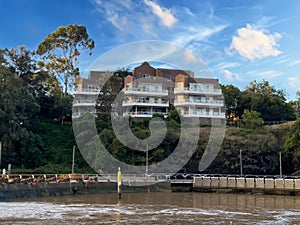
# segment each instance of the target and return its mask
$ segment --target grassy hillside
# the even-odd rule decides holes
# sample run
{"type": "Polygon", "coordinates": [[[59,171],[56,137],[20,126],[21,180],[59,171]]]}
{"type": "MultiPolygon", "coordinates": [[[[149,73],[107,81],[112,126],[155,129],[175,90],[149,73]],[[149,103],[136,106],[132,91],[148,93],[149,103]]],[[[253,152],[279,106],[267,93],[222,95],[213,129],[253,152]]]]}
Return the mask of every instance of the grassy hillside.
{"type": "MultiPolygon", "coordinates": [[[[286,139],[292,123],[286,123],[286,124],[266,126],[256,129],[251,129],[231,127],[227,127],[224,140],[218,155],[210,166],[203,172],[207,173],[230,174],[240,174],[240,149],[242,152],[243,174],[273,174],[279,174],[279,151],[282,151],[282,157],[283,173],[289,173],[288,163],[283,151],[283,146],[286,139]]],[[[197,153],[186,167],[191,172],[196,170],[200,159],[205,148],[200,146],[197,153]]],[[[208,137],[210,131],[206,130],[206,135],[208,137]]]]}
{"type": "MultiPolygon", "coordinates": [[[[39,134],[42,140],[44,152],[43,153],[43,166],[34,169],[14,168],[12,172],[15,173],[71,173],[72,163],[72,159],[73,147],[76,143],[73,134],[71,125],[63,125],[50,121],[43,121],[38,124],[35,132],[39,134]]],[[[75,156],[75,173],[95,173],[89,166],[85,161],[81,155],[80,151],[76,147],[75,156]]]]}
{"type": "MultiPolygon", "coordinates": [[[[283,153],[283,146],[286,139],[292,123],[286,123],[286,124],[266,126],[256,129],[251,129],[232,127],[227,127],[224,139],[220,150],[217,156],[213,162],[203,173],[232,174],[240,174],[240,150],[242,150],[243,170],[244,174],[279,174],[279,151],[282,151],[282,157],[283,173],[286,174],[290,173],[288,166],[290,163],[283,153]]],[[[76,143],[73,134],[71,125],[61,125],[58,123],[44,121],[39,123],[36,131],[41,137],[43,144],[43,166],[33,170],[19,169],[14,168],[13,173],[21,172],[24,173],[70,173],[72,164],[72,151],[73,147],[76,143]]],[[[199,173],[198,169],[199,163],[206,146],[210,133],[210,127],[201,128],[200,139],[197,150],[188,164],[182,170],[182,172],[190,172],[199,173]]],[[[85,161],[81,155],[80,151],[76,147],[75,166],[75,173],[95,173],[85,161]]],[[[164,152],[158,151],[154,154],[162,154],[151,158],[161,161],[161,157],[166,157],[166,149],[164,152]]],[[[139,158],[131,154],[122,157],[128,157],[123,161],[133,162],[139,158]]],[[[142,166],[144,158],[139,159],[142,166]]],[[[147,128],[141,129],[142,134],[147,128]]],[[[115,147],[117,152],[118,146],[115,147]]],[[[105,136],[101,138],[107,139],[105,136]]]]}

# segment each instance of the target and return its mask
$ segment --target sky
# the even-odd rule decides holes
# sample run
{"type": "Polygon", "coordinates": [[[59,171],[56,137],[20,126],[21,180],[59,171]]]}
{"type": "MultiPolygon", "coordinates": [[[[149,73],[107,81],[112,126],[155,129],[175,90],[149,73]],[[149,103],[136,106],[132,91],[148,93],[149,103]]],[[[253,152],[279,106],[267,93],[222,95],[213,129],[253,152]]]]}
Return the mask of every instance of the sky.
{"type": "Polygon", "coordinates": [[[187,1],[177,0],[41,0],[0,0],[0,48],[15,48],[22,46],[34,51],[47,35],[53,32],[60,26],[75,24],[86,26],[89,35],[95,42],[95,47],[91,56],[83,52],[79,60],[79,65],[82,76],[86,76],[86,71],[90,65],[102,55],[120,46],[140,41],[153,40],[168,42],[189,50],[198,58],[202,60],[222,85],[231,84],[243,91],[247,85],[254,80],[258,82],[266,80],[277,90],[285,91],[287,100],[296,100],[296,92],[300,90],[300,31],[298,23],[300,23],[300,0],[191,0],[187,1]]]}

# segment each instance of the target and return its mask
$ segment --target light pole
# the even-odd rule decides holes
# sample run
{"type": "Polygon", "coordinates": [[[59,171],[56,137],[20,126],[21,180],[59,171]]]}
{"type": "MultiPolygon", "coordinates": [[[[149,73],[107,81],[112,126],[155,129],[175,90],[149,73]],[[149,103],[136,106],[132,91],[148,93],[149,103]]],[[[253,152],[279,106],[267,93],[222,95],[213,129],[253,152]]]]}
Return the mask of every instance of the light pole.
{"type": "Polygon", "coordinates": [[[75,148],[76,148],[74,144],[73,149],[72,162],[72,174],[74,174],[74,167],[75,153],[75,148]]]}
{"type": "Polygon", "coordinates": [[[242,157],[242,150],[240,150],[240,175],[243,176],[243,170],[242,157]]]}
{"type": "Polygon", "coordinates": [[[146,175],[148,175],[148,143],[146,146],[146,175]]]}
{"type": "Polygon", "coordinates": [[[280,171],[280,177],[282,177],[282,156],[281,158],[282,154],[281,156],[281,151],[279,151],[279,157],[280,171]]]}

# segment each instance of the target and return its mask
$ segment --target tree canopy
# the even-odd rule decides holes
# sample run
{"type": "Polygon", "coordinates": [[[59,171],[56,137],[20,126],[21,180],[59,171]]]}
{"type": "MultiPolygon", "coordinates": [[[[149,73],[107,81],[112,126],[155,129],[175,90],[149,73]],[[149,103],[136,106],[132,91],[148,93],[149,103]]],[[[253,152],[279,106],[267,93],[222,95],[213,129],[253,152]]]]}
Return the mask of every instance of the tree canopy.
{"type": "Polygon", "coordinates": [[[295,111],[292,104],[286,101],[286,95],[283,90],[276,90],[275,87],[271,86],[268,81],[264,80],[260,82],[253,80],[242,92],[237,88],[231,85],[221,86],[225,101],[227,115],[234,113],[235,116],[241,117],[245,110],[251,111],[255,111],[259,113],[264,122],[287,121],[295,120],[295,111]]]}
{"type": "Polygon", "coordinates": [[[88,34],[85,26],[73,24],[66,26],[61,26],[55,31],[47,36],[39,45],[37,49],[37,54],[45,56],[43,60],[39,62],[39,65],[46,68],[51,73],[56,74],[64,85],[64,94],[66,95],[70,86],[74,85],[74,79],[79,75],[78,58],[80,55],[82,50],[89,50],[89,54],[91,54],[95,44],[93,39],[90,38],[88,34]]]}

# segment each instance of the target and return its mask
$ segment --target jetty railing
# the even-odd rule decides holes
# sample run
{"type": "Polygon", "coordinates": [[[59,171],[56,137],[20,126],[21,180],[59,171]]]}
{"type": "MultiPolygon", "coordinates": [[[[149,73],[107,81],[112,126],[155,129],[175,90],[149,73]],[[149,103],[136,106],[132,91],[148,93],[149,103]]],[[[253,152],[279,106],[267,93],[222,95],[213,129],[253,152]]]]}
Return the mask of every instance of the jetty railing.
{"type": "MultiPolygon", "coordinates": [[[[242,176],[233,174],[212,174],[178,173],[174,174],[166,173],[151,173],[147,174],[122,174],[122,183],[125,185],[133,185],[137,183],[148,183],[150,184],[160,182],[168,181],[171,183],[192,183],[194,188],[225,188],[245,189],[249,188],[254,189],[277,189],[300,190],[300,177],[298,176],[259,175],[246,175],[242,176]]],[[[87,184],[89,183],[118,182],[117,174],[16,174],[4,175],[4,173],[0,179],[0,186],[18,183],[30,184],[43,183],[83,183],[87,184]]]]}

